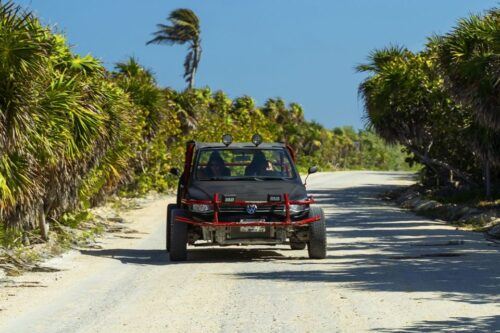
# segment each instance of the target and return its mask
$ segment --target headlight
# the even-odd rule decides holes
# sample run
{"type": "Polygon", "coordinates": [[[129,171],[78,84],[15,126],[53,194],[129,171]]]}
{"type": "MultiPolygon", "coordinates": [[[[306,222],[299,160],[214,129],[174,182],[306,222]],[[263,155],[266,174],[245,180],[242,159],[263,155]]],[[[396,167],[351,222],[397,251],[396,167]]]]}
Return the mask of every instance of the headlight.
{"type": "Polygon", "coordinates": [[[307,205],[305,204],[291,204],[290,207],[290,212],[295,213],[304,211],[307,207],[307,205]]]}
{"type": "Polygon", "coordinates": [[[192,204],[191,207],[191,211],[197,213],[207,213],[213,211],[213,205],[205,204],[192,204]]]}

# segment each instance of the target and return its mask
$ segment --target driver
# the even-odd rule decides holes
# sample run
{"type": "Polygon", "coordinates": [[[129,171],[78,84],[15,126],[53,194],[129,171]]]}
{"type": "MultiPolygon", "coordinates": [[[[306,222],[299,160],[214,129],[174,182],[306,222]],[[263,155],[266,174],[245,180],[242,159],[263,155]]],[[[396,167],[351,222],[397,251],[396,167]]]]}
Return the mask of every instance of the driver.
{"type": "Polygon", "coordinates": [[[223,177],[230,176],[231,174],[230,169],[226,167],[224,161],[220,155],[218,151],[213,151],[210,156],[207,165],[203,170],[204,176],[208,178],[215,177],[223,177]]]}

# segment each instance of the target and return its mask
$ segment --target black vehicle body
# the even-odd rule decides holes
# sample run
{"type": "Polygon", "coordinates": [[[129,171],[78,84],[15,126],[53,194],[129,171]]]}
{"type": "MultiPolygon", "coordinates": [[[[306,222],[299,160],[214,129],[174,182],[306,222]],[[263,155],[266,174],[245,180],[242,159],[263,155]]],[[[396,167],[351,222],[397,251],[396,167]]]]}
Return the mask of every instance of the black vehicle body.
{"type": "MultiPolygon", "coordinates": [[[[306,189],[294,164],[294,152],[290,147],[282,143],[236,143],[232,144],[187,142],[184,169],[180,177],[176,204],[169,206],[167,220],[167,246],[172,260],[183,260],[187,259],[186,243],[197,246],[260,245],[290,244],[294,249],[302,249],[311,241],[311,224],[323,224],[318,230],[324,230],[324,217],[320,208],[311,209],[314,200],[307,195],[306,189]],[[269,170],[254,176],[248,173],[256,160],[263,155],[272,157],[272,161],[267,161],[269,170]],[[214,176],[209,166],[214,156],[221,159],[225,155],[222,176],[214,176]]],[[[326,254],[326,237],[320,234],[321,243],[311,255],[311,246],[308,247],[311,258],[323,258],[326,254]]],[[[173,168],[172,173],[179,175],[180,171],[173,168]]]]}

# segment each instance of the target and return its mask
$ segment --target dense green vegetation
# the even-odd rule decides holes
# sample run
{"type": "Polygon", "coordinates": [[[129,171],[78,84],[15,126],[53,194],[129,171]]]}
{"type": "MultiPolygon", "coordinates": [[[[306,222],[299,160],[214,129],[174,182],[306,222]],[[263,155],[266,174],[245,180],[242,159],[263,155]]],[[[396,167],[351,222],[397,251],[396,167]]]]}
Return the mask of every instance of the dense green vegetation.
{"type": "Polygon", "coordinates": [[[232,100],[220,91],[213,92],[209,89],[191,89],[181,92],[159,87],[150,71],[144,68],[133,58],[117,64],[113,71],[106,70],[99,61],[89,55],[83,57],[72,53],[64,37],[41,25],[34,16],[8,2],[0,4],[0,227],[3,241],[28,230],[41,230],[42,237],[46,238],[45,222],[57,222],[73,226],[75,219],[68,215],[98,204],[111,194],[136,195],[152,190],[163,191],[173,187],[177,179],[167,173],[172,166],[181,167],[185,141],[194,138],[201,141],[219,141],[223,133],[232,133],[236,141],[249,141],[252,134],[259,133],[267,140],[285,140],[297,150],[301,168],[316,164],[325,169],[359,168],[392,169],[404,169],[404,158],[398,146],[387,146],[374,133],[367,131],[356,131],[348,127],[329,130],[315,122],[306,121],[301,106],[293,103],[287,105],[282,99],[270,99],[258,108],[251,97],[243,96],[232,100]]]}
{"type": "Polygon", "coordinates": [[[359,71],[367,72],[371,75],[360,85],[359,92],[365,103],[366,116],[373,129],[388,142],[401,144],[413,156],[412,160],[424,164],[424,181],[428,184],[433,184],[451,189],[473,191],[483,185],[485,197],[499,196],[500,174],[500,11],[494,8],[481,16],[473,15],[460,21],[448,35],[431,37],[425,50],[415,53],[396,45],[371,52],[368,63],[358,66],[359,71]]]}

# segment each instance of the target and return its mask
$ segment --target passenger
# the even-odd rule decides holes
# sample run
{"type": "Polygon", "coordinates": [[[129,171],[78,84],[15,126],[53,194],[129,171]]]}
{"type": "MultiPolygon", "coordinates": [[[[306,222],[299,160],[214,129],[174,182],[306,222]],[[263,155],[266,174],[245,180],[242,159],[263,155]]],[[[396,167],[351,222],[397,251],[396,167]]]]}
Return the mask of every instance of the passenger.
{"type": "Polygon", "coordinates": [[[272,162],[268,160],[267,163],[266,171],[274,171],[274,167],[272,162]]]}
{"type": "Polygon", "coordinates": [[[263,152],[261,151],[256,151],[250,164],[246,167],[245,172],[245,176],[271,176],[275,175],[275,173],[271,162],[267,160],[263,152]]]}
{"type": "Polygon", "coordinates": [[[210,156],[207,166],[203,170],[203,178],[222,177],[227,177],[231,175],[230,169],[226,167],[224,161],[220,155],[217,151],[213,151],[210,156]]]}

